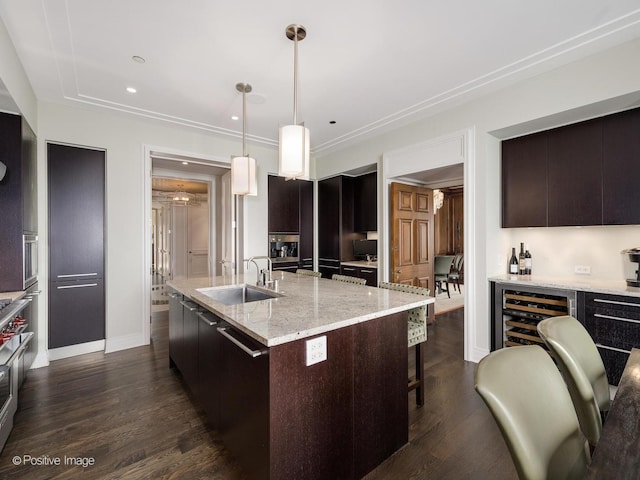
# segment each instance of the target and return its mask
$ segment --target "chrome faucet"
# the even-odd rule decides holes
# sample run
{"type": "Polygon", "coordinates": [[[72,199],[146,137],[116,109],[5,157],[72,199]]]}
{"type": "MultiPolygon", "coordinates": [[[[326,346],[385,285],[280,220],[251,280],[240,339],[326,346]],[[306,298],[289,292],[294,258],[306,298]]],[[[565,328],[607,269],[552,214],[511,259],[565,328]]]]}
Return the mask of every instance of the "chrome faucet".
{"type": "Polygon", "coordinates": [[[272,282],[271,277],[272,267],[272,263],[271,259],[267,256],[253,256],[248,259],[243,260],[247,263],[247,267],[248,269],[249,263],[253,263],[256,267],[257,277],[256,286],[268,286],[272,282]],[[266,259],[268,264],[267,269],[260,269],[256,261],[254,261],[260,259],[266,259]]]}

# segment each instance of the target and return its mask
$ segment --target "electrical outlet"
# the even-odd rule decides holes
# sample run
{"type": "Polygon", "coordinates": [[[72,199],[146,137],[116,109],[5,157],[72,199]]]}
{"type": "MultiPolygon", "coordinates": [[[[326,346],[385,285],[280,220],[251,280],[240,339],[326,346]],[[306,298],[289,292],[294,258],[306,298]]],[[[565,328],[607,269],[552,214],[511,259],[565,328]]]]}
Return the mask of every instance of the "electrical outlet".
{"type": "Polygon", "coordinates": [[[327,360],[327,336],[322,336],[320,337],[314,338],[306,341],[306,366],[314,365],[323,361],[327,360]]]}
{"type": "Polygon", "coordinates": [[[574,268],[574,272],[575,274],[584,275],[590,275],[591,273],[591,268],[590,266],[582,265],[575,265],[574,268]]]}

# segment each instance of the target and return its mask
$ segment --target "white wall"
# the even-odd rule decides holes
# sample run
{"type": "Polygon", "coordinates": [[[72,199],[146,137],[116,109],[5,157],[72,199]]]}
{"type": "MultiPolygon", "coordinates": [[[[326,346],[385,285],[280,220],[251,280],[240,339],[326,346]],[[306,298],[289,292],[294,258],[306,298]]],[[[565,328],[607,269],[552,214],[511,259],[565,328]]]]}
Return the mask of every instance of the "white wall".
{"type": "MultiPolygon", "coordinates": [[[[379,161],[385,153],[475,127],[474,150],[476,163],[474,203],[476,212],[476,251],[484,254],[465,259],[465,266],[474,261],[475,275],[464,278],[468,282],[475,282],[478,288],[475,301],[466,307],[474,309],[477,325],[465,351],[477,352],[466,359],[476,361],[489,350],[490,338],[488,277],[505,272],[505,253],[521,239],[530,242],[535,258],[534,272],[542,275],[571,271],[576,262],[590,265],[594,274],[620,279],[620,246],[633,247],[639,243],[636,227],[604,227],[580,230],[593,241],[581,242],[586,248],[585,253],[574,252],[566,246],[576,242],[577,233],[571,229],[512,230],[500,228],[500,138],[506,138],[507,132],[521,134],[584,119],[586,115],[602,115],[624,107],[628,97],[637,101],[640,85],[640,39],[534,77],[456,108],[331,153],[319,156],[316,167],[318,179],[379,161]],[[562,251],[563,257],[555,254],[562,251]]],[[[423,170],[436,167],[425,162],[423,170]]]]}
{"type": "MultiPolygon", "coordinates": [[[[155,122],[115,112],[70,107],[44,102],[38,104],[38,129],[40,234],[43,241],[43,249],[46,254],[47,225],[46,204],[46,142],[50,141],[105,148],[107,152],[107,202],[106,281],[107,351],[137,346],[144,342],[143,323],[149,321],[143,317],[144,293],[144,228],[147,223],[143,217],[144,198],[144,144],[165,147],[169,151],[191,152],[195,155],[229,158],[241,150],[241,139],[221,138],[206,132],[199,132],[168,123],[155,122]]],[[[266,172],[277,167],[277,151],[251,145],[251,152],[258,162],[259,185],[258,196],[247,199],[244,205],[244,220],[249,232],[245,244],[245,255],[266,255],[267,219],[267,187],[266,172]]],[[[44,270],[42,278],[47,278],[45,254],[41,266],[44,270]]],[[[43,332],[48,327],[44,315],[40,326],[43,332]]]]}

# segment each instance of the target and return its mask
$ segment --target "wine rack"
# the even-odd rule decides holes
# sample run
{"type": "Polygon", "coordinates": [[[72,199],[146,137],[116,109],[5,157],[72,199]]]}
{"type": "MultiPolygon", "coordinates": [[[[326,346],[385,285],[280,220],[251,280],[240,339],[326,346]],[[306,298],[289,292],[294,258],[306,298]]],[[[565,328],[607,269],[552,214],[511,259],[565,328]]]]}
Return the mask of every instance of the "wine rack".
{"type": "Polygon", "coordinates": [[[494,303],[492,311],[494,332],[492,349],[525,345],[539,345],[546,349],[544,342],[537,333],[537,326],[540,321],[548,317],[574,314],[575,292],[539,287],[532,287],[503,283],[497,283],[493,289],[494,303]]]}

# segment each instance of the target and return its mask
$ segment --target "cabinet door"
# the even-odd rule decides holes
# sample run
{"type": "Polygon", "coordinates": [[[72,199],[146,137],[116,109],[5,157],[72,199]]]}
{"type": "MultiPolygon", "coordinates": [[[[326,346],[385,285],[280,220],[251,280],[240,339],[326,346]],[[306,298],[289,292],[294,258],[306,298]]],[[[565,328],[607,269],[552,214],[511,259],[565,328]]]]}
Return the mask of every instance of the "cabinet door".
{"type": "Polygon", "coordinates": [[[177,292],[171,291],[169,294],[169,350],[170,366],[174,366],[180,369],[183,364],[182,348],[184,332],[183,325],[183,307],[181,303],[183,299],[183,296],[177,292]]]}
{"type": "Polygon", "coordinates": [[[49,253],[50,279],[55,280],[61,275],[96,273],[98,277],[102,277],[104,268],[104,209],[105,187],[105,151],[53,144],[48,144],[49,228],[49,253]]]}
{"type": "Polygon", "coordinates": [[[603,224],[640,224],[640,189],[638,185],[638,178],[640,178],[640,108],[605,117],[603,122],[603,224]]]}
{"type": "Polygon", "coordinates": [[[602,225],[602,119],[596,119],[548,131],[548,226],[602,225]]]}
{"type": "Polygon", "coordinates": [[[287,180],[283,177],[275,176],[268,176],[268,216],[269,232],[278,233],[299,233],[300,228],[299,219],[299,186],[300,182],[296,180],[287,180]]]}
{"type": "Polygon", "coordinates": [[[546,132],[538,134],[529,135],[502,142],[502,227],[524,227],[547,226],[547,139],[546,132]]]}
{"type": "Polygon", "coordinates": [[[203,408],[212,427],[217,429],[219,425],[220,409],[219,411],[220,397],[220,346],[221,338],[216,328],[220,325],[220,318],[209,312],[200,312],[198,315],[198,344],[197,348],[198,362],[198,387],[197,389],[199,401],[203,408]]]}
{"type": "Polygon", "coordinates": [[[354,231],[358,232],[377,231],[377,172],[373,172],[355,178],[354,193],[354,231]]]}
{"type": "Polygon", "coordinates": [[[23,230],[30,232],[38,232],[37,204],[37,152],[36,137],[34,132],[24,118],[22,118],[22,165],[23,169],[22,176],[23,221],[23,230]]]}
{"type": "Polygon", "coordinates": [[[367,281],[366,285],[375,287],[378,285],[377,274],[377,268],[370,268],[360,267],[358,270],[358,277],[363,278],[367,281]]]}
{"type": "Polygon", "coordinates": [[[341,217],[340,207],[341,181],[341,177],[333,177],[318,182],[318,236],[319,242],[318,246],[319,256],[322,259],[340,260],[340,239],[341,231],[340,227],[341,217]]]}
{"type": "Polygon", "coordinates": [[[233,328],[227,327],[224,330],[220,329],[221,339],[221,360],[220,409],[221,413],[219,430],[226,448],[246,467],[251,478],[269,478],[269,355],[261,355],[253,357],[240,347],[238,342],[251,350],[266,348],[233,328]],[[234,337],[232,341],[228,336],[234,337]]]}
{"type": "Polygon", "coordinates": [[[94,279],[87,282],[68,283],[50,282],[49,287],[49,348],[56,348],[89,342],[105,339],[105,310],[104,287],[102,279],[94,279]]]}
{"type": "Polygon", "coordinates": [[[313,223],[313,182],[307,181],[299,181],[300,191],[300,238],[299,257],[301,263],[306,264],[312,263],[313,257],[313,238],[314,234],[313,223]]]}
{"type": "Polygon", "coordinates": [[[199,312],[197,304],[188,300],[182,300],[183,310],[183,356],[184,360],[183,365],[180,370],[187,384],[193,393],[197,396],[198,392],[198,319],[197,315],[199,312]]]}

